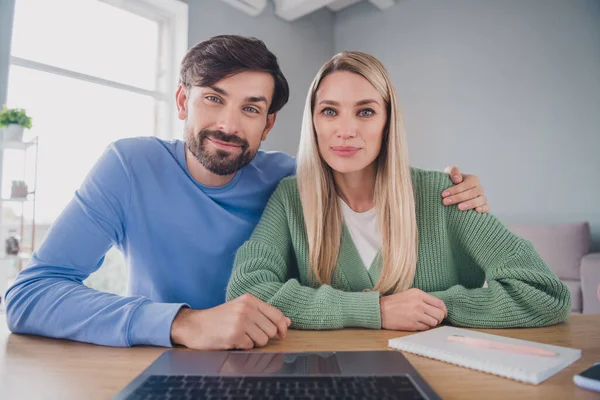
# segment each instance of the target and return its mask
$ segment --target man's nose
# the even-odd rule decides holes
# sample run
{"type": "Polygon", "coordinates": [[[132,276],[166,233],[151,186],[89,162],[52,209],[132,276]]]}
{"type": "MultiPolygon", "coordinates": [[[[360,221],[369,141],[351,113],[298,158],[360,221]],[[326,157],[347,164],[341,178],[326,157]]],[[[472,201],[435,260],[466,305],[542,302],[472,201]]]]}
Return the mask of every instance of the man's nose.
{"type": "Polygon", "coordinates": [[[232,107],[223,107],[219,115],[217,123],[217,129],[228,134],[233,134],[237,135],[240,131],[241,111],[237,110],[232,107]]]}

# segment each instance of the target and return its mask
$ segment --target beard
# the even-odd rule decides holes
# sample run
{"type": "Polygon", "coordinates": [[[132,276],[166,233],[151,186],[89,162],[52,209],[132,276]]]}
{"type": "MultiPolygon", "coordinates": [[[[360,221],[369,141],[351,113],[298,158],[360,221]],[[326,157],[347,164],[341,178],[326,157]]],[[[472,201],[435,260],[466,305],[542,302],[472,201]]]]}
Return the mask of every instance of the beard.
{"type": "Polygon", "coordinates": [[[216,175],[224,176],[232,174],[236,172],[250,163],[256,154],[257,150],[252,150],[247,141],[235,135],[225,133],[221,131],[216,131],[203,129],[195,136],[190,130],[186,136],[186,147],[205,168],[216,175]],[[219,149],[211,151],[205,144],[209,137],[213,138],[220,141],[240,146],[240,150],[238,155],[236,150],[228,151],[219,149]]]}

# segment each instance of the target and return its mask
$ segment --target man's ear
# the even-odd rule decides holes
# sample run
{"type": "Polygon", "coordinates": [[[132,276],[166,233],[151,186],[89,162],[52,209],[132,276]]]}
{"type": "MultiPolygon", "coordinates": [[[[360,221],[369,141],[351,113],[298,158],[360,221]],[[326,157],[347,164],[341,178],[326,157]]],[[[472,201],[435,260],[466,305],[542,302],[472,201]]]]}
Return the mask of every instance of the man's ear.
{"type": "Polygon", "coordinates": [[[185,120],[187,117],[187,105],[188,95],[189,91],[187,86],[181,83],[180,83],[176,92],[176,102],[178,113],[178,118],[181,120],[185,120]]]}
{"type": "Polygon", "coordinates": [[[265,141],[269,132],[270,132],[274,125],[276,120],[277,114],[278,113],[272,113],[267,115],[267,122],[261,138],[261,141],[265,141]]]}

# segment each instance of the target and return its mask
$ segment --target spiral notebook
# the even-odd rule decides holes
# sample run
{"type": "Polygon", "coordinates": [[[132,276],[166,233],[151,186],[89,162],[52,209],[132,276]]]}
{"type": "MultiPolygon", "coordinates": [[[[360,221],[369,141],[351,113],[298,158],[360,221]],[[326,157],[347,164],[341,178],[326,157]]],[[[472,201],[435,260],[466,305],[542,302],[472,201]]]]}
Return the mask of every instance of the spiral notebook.
{"type": "Polygon", "coordinates": [[[435,329],[399,338],[390,339],[388,345],[392,348],[484,372],[531,384],[539,384],[569,365],[581,357],[581,350],[510,338],[447,326],[443,326],[435,329]],[[558,354],[553,357],[546,357],[535,355],[520,354],[494,349],[475,347],[460,343],[449,342],[448,337],[453,335],[491,340],[511,344],[529,346],[549,350],[558,354]]]}

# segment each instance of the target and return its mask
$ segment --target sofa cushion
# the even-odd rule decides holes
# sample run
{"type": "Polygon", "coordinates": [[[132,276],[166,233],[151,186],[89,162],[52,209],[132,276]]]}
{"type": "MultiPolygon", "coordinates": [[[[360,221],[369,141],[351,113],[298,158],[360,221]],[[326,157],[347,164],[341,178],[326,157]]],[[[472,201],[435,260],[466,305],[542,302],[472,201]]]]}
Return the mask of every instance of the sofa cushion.
{"type": "Polygon", "coordinates": [[[512,224],[508,225],[509,229],[517,235],[531,242],[541,257],[558,277],[564,280],[580,280],[580,265],[582,257],[588,253],[590,248],[590,233],[589,224],[587,223],[571,223],[547,225],[519,224],[512,224]]]}
{"type": "Polygon", "coordinates": [[[586,314],[595,313],[600,315],[600,253],[592,253],[587,255],[582,259],[581,266],[581,278],[582,288],[583,308],[582,312],[586,314]]]}
{"type": "Polygon", "coordinates": [[[582,292],[581,285],[580,281],[566,280],[561,281],[567,286],[571,293],[572,299],[572,303],[571,312],[582,313],[583,309],[582,302],[583,304],[582,297],[582,292]]]}

